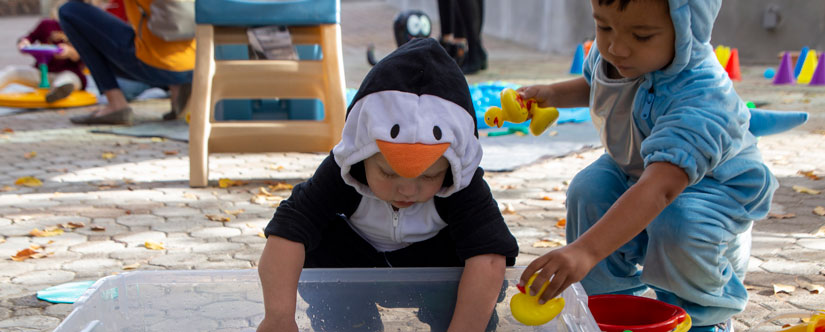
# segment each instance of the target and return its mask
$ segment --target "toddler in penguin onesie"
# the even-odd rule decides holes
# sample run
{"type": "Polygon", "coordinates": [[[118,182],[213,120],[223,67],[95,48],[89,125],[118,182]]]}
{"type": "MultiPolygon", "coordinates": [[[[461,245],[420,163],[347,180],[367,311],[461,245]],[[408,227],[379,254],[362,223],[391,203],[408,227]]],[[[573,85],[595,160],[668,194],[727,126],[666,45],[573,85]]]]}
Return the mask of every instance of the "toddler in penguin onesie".
{"type": "MultiPolygon", "coordinates": [[[[295,319],[298,281],[303,268],[392,267],[464,267],[456,292],[436,301],[422,300],[417,315],[435,331],[482,331],[495,326],[494,306],[501,300],[505,267],[514,265],[518,250],[517,242],[506,225],[479,166],[482,154],[468,85],[459,67],[433,38],[411,40],[383,59],[368,73],[348,109],[341,140],[308,180],[295,186],[290,197],[281,203],[265,230],[267,242],[260,260],[259,271],[263,289],[265,316],[257,331],[298,331],[295,319]]],[[[309,305],[307,312],[315,331],[383,330],[375,304],[393,306],[370,296],[368,288],[339,286],[332,292],[302,291],[301,296],[309,305]]],[[[416,285],[392,286],[392,291],[412,290],[416,285]]]]}

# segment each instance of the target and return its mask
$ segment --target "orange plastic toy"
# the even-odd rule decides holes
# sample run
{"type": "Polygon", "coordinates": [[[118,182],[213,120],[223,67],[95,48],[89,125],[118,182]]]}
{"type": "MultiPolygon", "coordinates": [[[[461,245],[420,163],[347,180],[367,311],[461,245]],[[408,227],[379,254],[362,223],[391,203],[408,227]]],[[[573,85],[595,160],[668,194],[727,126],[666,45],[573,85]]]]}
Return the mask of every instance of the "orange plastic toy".
{"type": "Polygon", "coordinates": [[[538,106],[537,102],[533,99],[525,100],[513,89],[507,88],[501,91],[501,108],[494,106],[489,107],[485,113],[484,118],[486,124],[491,127],[501,127],[504,121],[515,123],[520,123],[531,120],[529,127],[531,133],[535,136],[539,135],[558,119],[559,113],[555,107],[551,107],[543,108],[538,106]]]}

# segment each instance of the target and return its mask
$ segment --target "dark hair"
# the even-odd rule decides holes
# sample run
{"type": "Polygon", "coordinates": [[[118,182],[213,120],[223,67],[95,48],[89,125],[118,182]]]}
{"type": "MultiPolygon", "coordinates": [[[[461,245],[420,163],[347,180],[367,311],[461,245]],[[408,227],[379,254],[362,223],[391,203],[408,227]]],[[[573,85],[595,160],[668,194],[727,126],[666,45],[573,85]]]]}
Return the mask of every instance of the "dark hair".
{"type": "MultiPolygon", "coordinates": [[[[618,0],[619,2],[619,11],[623,11],[631,1],[635,1],[633,0],[618,0]]],[[[616,0],[598,0],[599,7],[600,6],[611,6],[616,0]]]]}

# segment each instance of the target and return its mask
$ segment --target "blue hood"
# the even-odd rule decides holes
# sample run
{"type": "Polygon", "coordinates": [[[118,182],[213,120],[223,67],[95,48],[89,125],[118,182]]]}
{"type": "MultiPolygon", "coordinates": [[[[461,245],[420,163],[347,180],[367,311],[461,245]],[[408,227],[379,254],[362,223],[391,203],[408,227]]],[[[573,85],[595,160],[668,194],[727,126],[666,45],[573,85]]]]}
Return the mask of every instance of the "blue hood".
{"type": "Polygon", "coordinates": [[[708,58],[708,54],[714,52],[710,42],[713,25],[721,6],[722,0],[669,0],[670,13],[675,29],[675,56],[672,63],[662,71],[664,75],[674,75],[686,69],[692,69],[697,67],[708,58]]]}

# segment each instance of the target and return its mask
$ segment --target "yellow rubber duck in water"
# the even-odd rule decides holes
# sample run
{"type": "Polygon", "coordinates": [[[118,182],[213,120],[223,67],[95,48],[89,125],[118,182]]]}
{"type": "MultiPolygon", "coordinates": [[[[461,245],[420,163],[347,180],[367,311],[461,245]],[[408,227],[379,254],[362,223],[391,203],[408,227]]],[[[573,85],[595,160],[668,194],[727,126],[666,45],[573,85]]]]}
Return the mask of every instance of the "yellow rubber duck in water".
{"type": "Polygon", "coordinates": [[[537,102],[533,99],[524,100],[516,91],[510,88],[505,88],[501,93],[501,108],[494,106],[489,107],[485,113],[484,118],[485,122],[488,126],[500,128],[504,121],[515,123],[521,123],[531,119],[529,127],[531,134],[537,136],[544,132],[548,127],[558,119],[559,113],[555,107],[549,107],[545,108],[539,107],[537,102]]]}
{"type": "MultiPolygon", "coordinates": [[[[514,295],[510,301],[510,306],[511,312],[514,318],[523,324],[530,326],[542,325],[552,320],[561,312],[565,305],[565,300],[561,296],[550,300],[543,304],[538,304],[539,295],[543,293],[549,283],[545,282],[540,291],[536,295],[532,296],[526,293],[525,289],[518,286],[520,292],[514,295]]],[[[529,288],[537,275],[533,275],[529,280],[525,288],[529,288]]]]}

